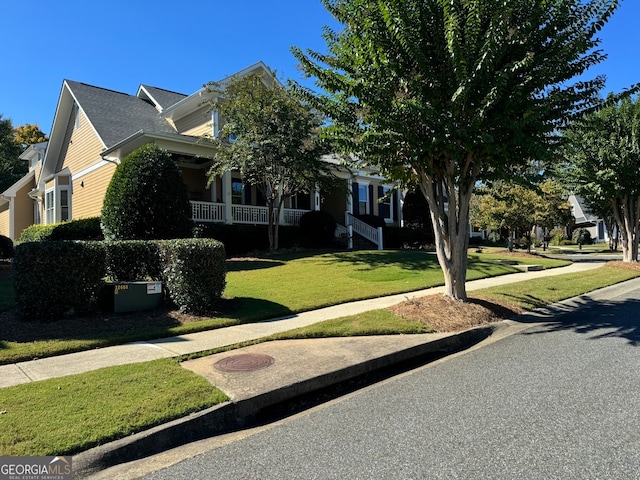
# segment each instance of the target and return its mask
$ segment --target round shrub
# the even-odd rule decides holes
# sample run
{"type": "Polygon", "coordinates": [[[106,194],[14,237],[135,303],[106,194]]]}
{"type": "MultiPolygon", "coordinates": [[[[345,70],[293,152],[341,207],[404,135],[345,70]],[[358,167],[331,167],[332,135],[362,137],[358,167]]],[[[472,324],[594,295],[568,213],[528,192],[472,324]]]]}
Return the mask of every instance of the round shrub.
{"type": "Polygon", "coordinates": [[[0,259],[11,259],[14,255],[14,248],[12,240],[6,236],[0,235],[0,259]]]}
{"type": "Polygon", "coordinates": [[[591,245],[593,241],[589,230],[582,228],[577,228],[572,233],[572,240],[574,244],[591,245]]]}
{"type": "Polygon", "coordinates": [[[192,227],[190,206],[187,189],[176,164],[169,153],[154,144],[148,144],[136,150],[126,157],[116,169],[106,192],[101,218],[101,225],[106,240],[155,239],[185,238],[190,236],[192,227]]]}
{"type": "Polygon", "coordinates": [[[299,227],[303,246],[316,248],[323,247],[328,247],[332,246],[334,239],[334,235],[336,228],[336,222],[329,213],[321,211],[310,211],[301,216],[299,227]]]}

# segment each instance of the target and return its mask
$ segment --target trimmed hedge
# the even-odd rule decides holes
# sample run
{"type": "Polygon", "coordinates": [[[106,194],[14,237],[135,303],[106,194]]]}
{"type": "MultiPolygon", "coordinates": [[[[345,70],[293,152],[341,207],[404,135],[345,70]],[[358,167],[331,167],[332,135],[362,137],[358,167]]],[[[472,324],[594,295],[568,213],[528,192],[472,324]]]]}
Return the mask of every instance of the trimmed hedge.
{"type": "Polygon", "coordinates": [[[53,224],[45,225],[35,224],[28,227],[23,230],[19,239],[19,243],[49,241],[53,230],[58,224],[53,224]]]}
{"type": "Polygon", "coordinates": [[[162,280],[162,267],[160,263],[159,249],[159,245],[157,241],[146,240],[122,240],[124,241],[105,242],[106,258],[106,264],[105,268],[106,274],[112,281],[124,282],[128,282],[152,280],[162,280]]]}
{"type": "Polygon", "coordinates": [[[204,314],[212,311],[222,294],[226,285],[225,249],[221,242],[210,239],[181,239],[158,241],[86,242],[53,241],[24,243],[17,246],[14,261],[14,286],[18,311],[24,319],[54,320],[77,314],[89,313],[98,310],[100,297],[107,273],[116,281],[162,280],[169,299],[183,312],[204,314]]]}
{"type": "Polygon", "coordinates": [[[71,240],[102,240],[103,236],[101,230],[99,217],[90,217],[92,218],[81,219],[60,223],[45,225],[32,225],[23,230],[20,237],[19,242],[23,243],[28,242],[54,241],[71,240]]]}
{"type": "Polygon", "coordinates": [[[178,239],[158,242],[161,261],[163,268],[163,277],[170,299],[181,311],[196,314],[202,314],[212,311],[222,294],[226,285],[226,258],[224,246],[221,242],[210,239],[178,239]]]}
{"type": "Polygon", "coordinates": [[[13,241],[9,238],[0,234],[0,259],[8,259],[13,258],[14,254],[14,248],[13,241]]]}
{"type": "Polygon", "coordinates": [[[89,217],[91,218],[72,220],[72,221],[56,224],[52,231],[49,239],[54,241],[65,240],[101,240],[104,238],[102,232],[100,222],[100,217],[89,217]]]}
{"type": "Polygon", "coordinates": [[[16,245],[14,261],[14,287],[16,294],[16,304],[20,315],[25,319],[40,319],[51,320],[79,313],[87,313],[96,309],[103,282],[105,254],[102,242],[68,242],[50,241],[48,242],[32,242],[16,245]]]}

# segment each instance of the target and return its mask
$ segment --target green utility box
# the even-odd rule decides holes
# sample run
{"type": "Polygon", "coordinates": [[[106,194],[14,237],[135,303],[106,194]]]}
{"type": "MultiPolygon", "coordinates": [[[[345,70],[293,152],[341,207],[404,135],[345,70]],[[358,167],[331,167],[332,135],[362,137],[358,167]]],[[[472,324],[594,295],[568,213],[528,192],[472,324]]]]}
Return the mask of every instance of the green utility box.
{"type": "Polygon", "coordinates": [[[106,283],[105,288],[103,302],[105,309],[118,313],[130,312],[153,309],[162,306],[163,300],[162,283],[153,281],[140,281],[138,282],[122,282],[106,283]]]}

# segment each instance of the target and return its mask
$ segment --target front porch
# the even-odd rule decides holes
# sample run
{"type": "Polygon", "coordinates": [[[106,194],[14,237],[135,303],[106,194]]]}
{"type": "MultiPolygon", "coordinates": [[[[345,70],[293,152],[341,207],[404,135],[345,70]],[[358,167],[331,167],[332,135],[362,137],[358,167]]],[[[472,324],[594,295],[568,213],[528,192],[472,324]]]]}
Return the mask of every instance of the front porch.
{"type": "MultiPolygon", "coordinates": [[[[263,206],[243,205],[198,201],[191,200],[191,204],[192,220],[196,222],[211,223],[244,224],[269,225],[268,212],[268,207],[263,206]]],[[[300,217],[311,210],[305,209],[283,208],[280,214],[280,225],[287,226],[298,226],[300,222],[300,217]]]]}

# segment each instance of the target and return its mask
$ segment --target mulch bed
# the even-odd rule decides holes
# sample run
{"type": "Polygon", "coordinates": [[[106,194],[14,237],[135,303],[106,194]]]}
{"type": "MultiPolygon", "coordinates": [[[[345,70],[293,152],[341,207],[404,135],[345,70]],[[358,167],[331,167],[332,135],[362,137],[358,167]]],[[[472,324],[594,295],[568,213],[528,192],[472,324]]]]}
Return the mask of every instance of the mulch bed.
{"type": "Polygon", "coordinates": [[[479,297],[469,297],[467,302],[458,301],[444,295],[432,295],[410,300],[389,308],[392,313],[406,319],[423,322],[437,332],[455,332],[482,325],[498,322],[502,320],[511,318],[522,312],[522,310],[509,305],[487,300],[479,297]]]}

